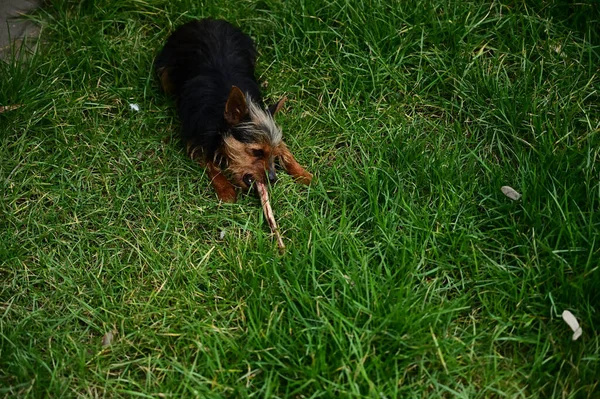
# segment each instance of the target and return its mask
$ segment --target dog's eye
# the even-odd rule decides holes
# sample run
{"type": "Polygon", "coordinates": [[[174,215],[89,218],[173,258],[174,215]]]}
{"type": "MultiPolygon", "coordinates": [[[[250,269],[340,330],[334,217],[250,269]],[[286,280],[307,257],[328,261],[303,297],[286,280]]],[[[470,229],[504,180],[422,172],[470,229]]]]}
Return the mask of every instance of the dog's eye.
{"type": "Polygon", "coordinates": [[[252,152],[253,156],[254,156],[258,158],[263,158],[265,154],[263,149],[253,149],[252,152]]]}

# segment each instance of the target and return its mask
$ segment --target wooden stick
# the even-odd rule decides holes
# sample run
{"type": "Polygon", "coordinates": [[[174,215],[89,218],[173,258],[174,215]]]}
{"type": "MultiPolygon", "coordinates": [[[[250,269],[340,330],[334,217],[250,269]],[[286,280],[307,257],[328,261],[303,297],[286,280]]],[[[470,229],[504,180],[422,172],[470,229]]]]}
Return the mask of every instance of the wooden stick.
{"type": "Polygon", "coordinates": [[[280,250],[281,251],[285,250],[285,245],[283,241],[276,222],[270,203],[267,189],[264,183],[255,182],[260,198],[262,205],[264,214],[267,221],[272,232],[276,236],[277,244],[280,250]]]}

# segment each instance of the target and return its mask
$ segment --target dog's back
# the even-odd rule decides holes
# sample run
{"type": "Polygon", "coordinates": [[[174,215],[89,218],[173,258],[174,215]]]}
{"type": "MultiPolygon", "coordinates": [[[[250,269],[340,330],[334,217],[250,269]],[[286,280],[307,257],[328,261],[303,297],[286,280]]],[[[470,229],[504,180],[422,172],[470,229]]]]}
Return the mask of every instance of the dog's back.
{"type": "Polygon", "coordinates": [[[223,20],[205,19],[192,21],[178,28],[169,38],[165,46],[155,60],[155,67],[161,76],[161,84],[163,89],[177,98],[182,96],[185,89],[185,85],[192,80],[208,81],[208,86],[219,86],[223,89],[220,97],[225,101],[230,88],[234,85],[253,96],[258,100],[261,96],[254,75],[254,70],[256,59],[256,51],[252,39],[238,28],[223,20]]]}
{"type": "Polygon", "coordinates": [[[174,96],[177,101],[182,125],[181,135],[185,142],[203,147],[206,156],[210,157],[221,143],[221,134],[225,128],[223,119],[224,109],[232,86],[236,86],[259,103],[262,103],[260,89],[254,75],[256,52],[252,39],[240,30],[224,20],[204,19],[189,22],[181,26],[169,37],[165,46],[155,60],[155,68],[159,76],[163,91],[174,96]]]}

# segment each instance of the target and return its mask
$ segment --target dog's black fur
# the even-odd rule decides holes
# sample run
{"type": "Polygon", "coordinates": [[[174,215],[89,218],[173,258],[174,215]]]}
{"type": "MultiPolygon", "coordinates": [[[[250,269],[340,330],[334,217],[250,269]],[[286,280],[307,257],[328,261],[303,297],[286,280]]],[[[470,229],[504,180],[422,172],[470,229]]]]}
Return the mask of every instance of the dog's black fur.
{"type": "Polygon", "coordinates": [[[166,90],[177,99],[180,119],[182,124],[182,138],[186,141],[190,140],[204,147],[206,158],[213,158],[215,152],[220,146],[220,133],[228,133],[223,116],[223,111],[232,86],[237,86],[243,93],[247,93],[257,101],[261,101],[260,88],[254,77],[255,72],[256,52],[251,38],[226,21],[206,19],[201,21],[192,21],[180,27],[169,38],[163,50],[156,59],[155,66],[158,71],[167,72],[171,87],[166,90]]]}
{"type": "Polygon", "coordinates": [[[285,98],[269,108],[264,106],[259,85],[255,78],[256,51],[252,39],[238,28],[223,20],[204,19],[189,22],[178,28],[168,39],[166,44],[155,60],[155,68],[159,76],[163,91],[175,97],[182,126],[181,137],[185,143],[191,156],[196,159],[198,149],[201,153],[201,160],[208,168],[210,176],[220,198],[229,201],[235,201],[235,193],[231,184],[246,189],[256,180],[264,181],[266,174],[271,182],[275,182],[274,160],[279,159],[287,171],[304,183],[309,183],[313,176],[298,165],[282,140],[281,131],[274,121],[273,116],[281,107],[285,98]],[[225,179],[220,172],[227,172],[229,180],[225,179]]]}

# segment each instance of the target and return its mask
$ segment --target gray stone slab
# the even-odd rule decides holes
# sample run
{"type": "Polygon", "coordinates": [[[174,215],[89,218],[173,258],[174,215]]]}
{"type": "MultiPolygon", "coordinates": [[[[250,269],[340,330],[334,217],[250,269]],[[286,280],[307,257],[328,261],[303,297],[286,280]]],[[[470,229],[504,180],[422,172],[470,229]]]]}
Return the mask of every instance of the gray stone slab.
{"type": "Polygon", "coordinates": [[[31,45],[39,35],[40,29],[36,24],[21,17],[33,11],[42,5],[43,0],[0,0],[0,59],[9,59],[12,54],[12,45],[14,44],[15,51],[21,49],[23,43],[29,44],[30,49],[31,45]]]}

